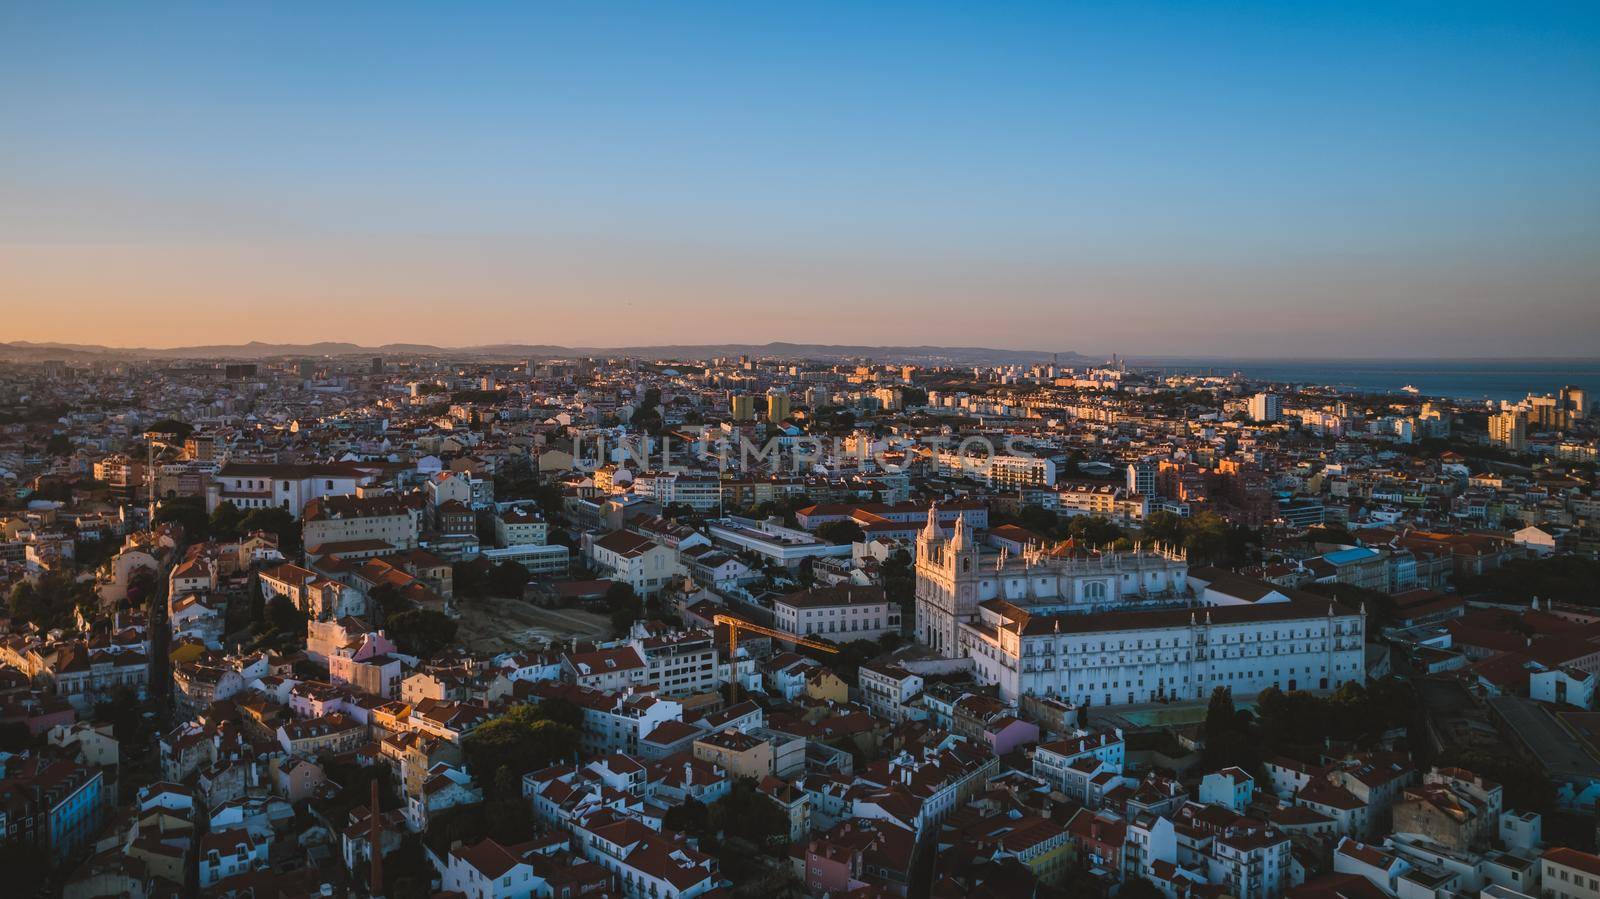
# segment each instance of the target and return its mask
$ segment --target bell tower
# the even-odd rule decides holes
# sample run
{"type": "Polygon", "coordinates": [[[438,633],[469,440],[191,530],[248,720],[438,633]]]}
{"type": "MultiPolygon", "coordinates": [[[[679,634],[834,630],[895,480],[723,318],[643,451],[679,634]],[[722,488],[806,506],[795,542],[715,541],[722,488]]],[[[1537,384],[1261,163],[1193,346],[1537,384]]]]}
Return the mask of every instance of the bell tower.
{"type": "Polygon", "coordinates": [[[977,543],[967,526],[964,513],[957,517],[954,527],[954,532],[949,542],[946,563],[955,573],[958,580],[974,576],[976,572],[979,550],[977,543]]]}
{"type": "Polygon", "coordinates": [[[975,614],[980,579],[979,562],[980,549],[964,517],[957,517],[952,537],[946,539],[939,527],[937,510],[931,507],[927,524],[917,538],[916,581],[916,638],[932,650],[947,658],[959,656],[957,633],[958,622],[972,619],[975,614]]]}
{"type": "Polygon", "coordinates": [[[923,530],[919,532],[916,543],[916,557],[915,561],[919,567],[925,562],[933,562],[934,556],[938,553],[944,542],[943,534],[938,523],[938,512],[936,504],[930,504],[926,524],[923,530]]]}

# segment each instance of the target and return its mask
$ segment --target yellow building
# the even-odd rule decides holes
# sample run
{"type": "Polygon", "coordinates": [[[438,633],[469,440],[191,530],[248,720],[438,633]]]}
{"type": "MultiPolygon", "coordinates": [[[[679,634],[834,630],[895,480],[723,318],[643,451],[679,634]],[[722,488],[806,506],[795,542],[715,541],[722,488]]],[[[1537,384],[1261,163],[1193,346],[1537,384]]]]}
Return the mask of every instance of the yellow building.
{"type": "Polygon", "coordinates": [[[1489,436],[1492,443],[1514,451],[1521,451],[1525,449],[1528,418],[1524,411],[1515,409],[1502,412],[1489,417],[1488,424],[1489,436]]]}
{"type": "Polygon", "coordinates": [[[730,729],[720,733],[712,734],[696,740],[693,744],[693,754],[695,758],[708,762],[724,769],[736,777],[762,778],[774,772],[774,752],[770,742],[730,729]]]}
{"type": "Polygon", "coordinates": [[[1029,869],[1040,883],[1053,886],[1059,884],[1071,866],[1074,857],[1072,847],[1065,829],[1047,819],[1034,816],[1028,816],[1011,821],[1008,831],[998,837],[1000,852],[1015,858],[1029,869]]]}
{"type": "Polygon", "coordinates": [[[831,671],[820,668],[815,670],[808,676],[804,691],[808,698],[839,703],[848,702],[848,685],[839,677],[831,671]]]}
{"type": "Polygon", "coordinates": [[[752,421],[755,417],[754,397],[746,394],[733,394],[731,398],[731,416],[734,421],[752,421]]]}
{"type": "Polygon", "coordinates": [[[773,388],[767,392],[768,409],[767,414],[767,421],[774,423],[778,423],[790,416],[791,399],[788,393],[778,388],[773,388]]]}

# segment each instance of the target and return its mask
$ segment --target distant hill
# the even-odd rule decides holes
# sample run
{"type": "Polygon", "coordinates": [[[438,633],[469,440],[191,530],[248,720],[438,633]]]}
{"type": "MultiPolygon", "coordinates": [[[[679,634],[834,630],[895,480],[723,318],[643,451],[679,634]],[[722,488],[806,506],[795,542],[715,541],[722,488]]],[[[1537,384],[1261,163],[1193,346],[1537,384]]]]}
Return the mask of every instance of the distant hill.
{"type": "Polygon", "coordinates": [[[259,342],[231,345],[210,345],[164,348],[116,348],[94,345],[15,341],[0,343],[0,358],[16,361],[39,361],[47,359],[206,359],[247,360],[310,356],[435,355],[485,359],[568,358],[586,356],[625,356],[649,359],[699,359],[738,355],[831,361],[854,359],[955,364],[1024,364],[1050,361],[1053,356],[1066,363],[1081,363],[1086,359],[1073,351],[1051,352],[974,347],[833,345],[777,342],[763,344],[669,345],[622,347],[568,347],[553,345],[503,344],[460,347],[444,347],[422,344],[388,344],[370,347],[346,342],[321,342],[305,344],[276,344],[259,342]]]}

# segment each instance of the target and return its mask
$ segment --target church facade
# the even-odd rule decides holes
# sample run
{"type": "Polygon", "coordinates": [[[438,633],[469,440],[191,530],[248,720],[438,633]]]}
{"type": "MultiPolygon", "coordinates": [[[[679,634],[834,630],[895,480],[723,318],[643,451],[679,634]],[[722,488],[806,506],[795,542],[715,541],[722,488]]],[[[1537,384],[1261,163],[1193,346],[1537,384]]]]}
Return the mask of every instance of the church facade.
{"type": "Polygon", "coordinates": [[[1051,696],[1078,704],[1121,705],[1178,699],[1202,699],[1220,685],[1246,696],[1275,685],[1286,690],[1331,690],[1348,681],[1365,681],[1364,615],[1319,598],[1235,578],[1217,582],[1192,578],[1183,553],[1165,549],[1092,553],[1032,547],[1017,556],[981,546],[974,533],[960,519],[947,539],[933,520],[917,537],[915,637],[946,659],[971,658],[978,681],[997,685],[1001,698],[1011,702],[1024,695],[1051,696]]]}

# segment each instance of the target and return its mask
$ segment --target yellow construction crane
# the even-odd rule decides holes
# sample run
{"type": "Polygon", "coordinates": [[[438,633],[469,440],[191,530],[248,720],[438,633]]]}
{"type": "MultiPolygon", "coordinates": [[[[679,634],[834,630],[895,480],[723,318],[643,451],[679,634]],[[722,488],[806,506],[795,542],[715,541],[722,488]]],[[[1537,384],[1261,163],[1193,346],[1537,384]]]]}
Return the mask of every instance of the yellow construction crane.
{"type": "Polygon", "coordinates": [[[731,691],[730,705],[737,703],[739,694],[739,680],[737,671],[736,652],[740,630],[777,639],[796,645],[831,653],[838,653],[838,647],[831,644],[818,641],[780,630],[760,626],[736,617],[724,614],[716,614],[713,618],[713,625],[726,625],[730,631],[728,641],[731,691]]]}

